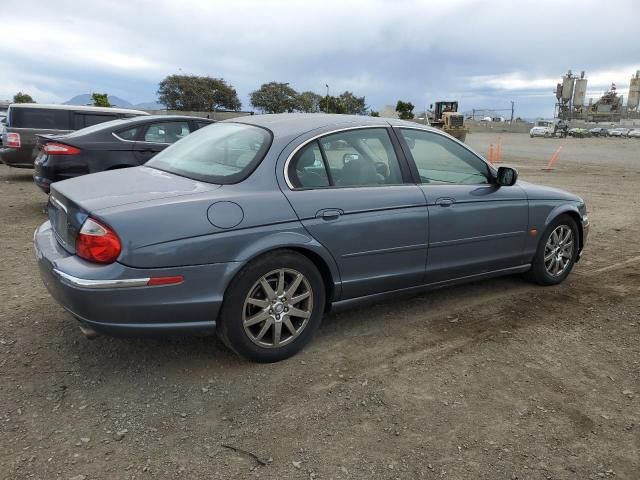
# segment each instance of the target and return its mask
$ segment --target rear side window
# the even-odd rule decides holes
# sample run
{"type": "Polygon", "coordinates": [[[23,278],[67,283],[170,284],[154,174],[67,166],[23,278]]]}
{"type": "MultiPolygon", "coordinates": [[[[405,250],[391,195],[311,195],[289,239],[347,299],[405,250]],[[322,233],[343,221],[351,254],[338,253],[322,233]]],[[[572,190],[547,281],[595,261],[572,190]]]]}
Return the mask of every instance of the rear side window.
{"type": "Polygon", "coordinates": [[[74,129],[77,130],[87,127],[97,125],[109,121],[115,120],[119,118],[117,115],[85,113],[73,112],[73,119],[74,129]]]}
{"type": "Polygon", "coordinates": [[[58,130],[70,130],[75,129],[71,126],[70,119],[70,113],[68,110],[58,109],[34,108],[14,108],[10,108],[10,127],[19,128],[47,129],[58,130]]]}
{"type": "Polygon", "coordinates": [[[121,138],[125,140],[135,140],[137,137],[138,131],[142,128],[141,126],[137,126],[137,127],[130,128],[125,130],[123,130],[116,132],[116,135],[121,138]]]}
{"type": "Polygon", "coordinates": [[[321,151],[317,142],[314,141],[299,151],[294,158],[289,167],[289,178],[297,188],[311,188],[326,187],[330,184],[321,151]]]}
{"type": "Polygon", "coordinates": [[[153,143],[174,143],[184,137],[188,136],[190,131],[188,122],[184,121],[177,122],[168,122],[154,123],[150,125],[144,135],[143,141],[153,143]]]}
{"type": "Polygon", "coordinates": [[[388,133],[385,128],[367,128],[347,131],[327,135],[303,148],[290,162],[288,176],[294,188],[311,188],[331,186],[346,187],[392,185],[404,183],[399,163],[388,133]]]}

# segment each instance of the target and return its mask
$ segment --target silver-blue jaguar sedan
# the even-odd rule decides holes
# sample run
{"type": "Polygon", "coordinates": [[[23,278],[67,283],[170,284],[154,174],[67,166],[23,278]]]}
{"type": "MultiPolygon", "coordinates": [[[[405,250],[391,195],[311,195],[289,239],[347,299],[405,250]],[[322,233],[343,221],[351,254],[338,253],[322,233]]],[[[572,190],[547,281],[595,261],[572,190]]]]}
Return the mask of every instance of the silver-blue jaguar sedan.
{"type": "Polygon", "coordinates": [[[523,273],[541,286],[563,282],[582,253],[589,227],[585,205],[579,197],[563,191],[517,181],[517,170],[501,167],[497,170],[465,145],[437,130],[408,122],[368,117],[313,114],[287,114],[244,117],[207,126],[166,149],[144,166],[95,174],[52,184],[47,220],[35,233],[35,249],[42,277],[53,297],[78,320],[86,335],[215,332],[232,351],[258,362],[276,362],[295,354],[313,337],[326,311],[392,295],[496,276],[523,273]]]}

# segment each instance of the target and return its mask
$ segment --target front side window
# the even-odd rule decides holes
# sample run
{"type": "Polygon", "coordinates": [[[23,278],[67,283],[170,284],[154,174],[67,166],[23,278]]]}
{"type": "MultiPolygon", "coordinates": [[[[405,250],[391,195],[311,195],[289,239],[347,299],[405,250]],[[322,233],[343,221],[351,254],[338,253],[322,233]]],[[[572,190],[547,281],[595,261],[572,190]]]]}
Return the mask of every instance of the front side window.
{"type": "Polygon", "coordinates": [[[154,143],[174,143],[190,134],[188,122],[184,121],[178,122],[163,122],[151,124],[147,129],[144,136],[144,141],[154,143]]]}
{"type": "Polygon", "coordinates": [[[401,129],[400,131],[409,148],[420,176],[421,183],[428,184],[489,184],[490,172],[487,164],[471,152],[452,140],[442,135],[425,131],[406,129],[401,129]]]}
{"type": "Polygon", "coordinates": [[[189,135],[182,141],[168,147],[144,165],[197,180],[213,183],[225,184],[236,183],[247,177],[255,168],[265,155],[271,144],[271,136],[267,130],[250,125],[231,123],[217,123],[208,128],[200,129],[189,135]]]}
{"type": "Polygon", "coordinates": [[[311,188],[321,186],[349,187],[386,185],[403,183],[402,175],[397,157],[386,128],[367,128],[345,131],[325,136],[303,148],[294,158],[289,168],[289,176],[295,188],[311,188]]]}

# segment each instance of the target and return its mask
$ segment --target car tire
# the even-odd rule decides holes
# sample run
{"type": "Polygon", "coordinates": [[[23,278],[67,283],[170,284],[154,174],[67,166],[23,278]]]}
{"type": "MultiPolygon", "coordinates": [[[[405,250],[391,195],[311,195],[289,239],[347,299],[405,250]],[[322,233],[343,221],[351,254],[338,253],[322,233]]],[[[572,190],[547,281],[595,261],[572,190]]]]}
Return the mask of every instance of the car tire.
{"type": "Polygon", "coordinates": [[[259,257],[247,264],[234,278],[226,291],[216,330],[218,336],[227,347],[242,357],[252,361],[263,363],[276,362],[291,357],[303,348],[313,337],[321,323],[325,305],[325,287],[321,274],[313,263],[307,257],[290,250],[278,250],[259,257]]]}
{"type": "Polygon", "coordinates": [[[533,260],[531,269],[526,275],[531,281],[544,286],[556,285],[564,281],[571,271],[577,259],[579,244],[578,227],[575,220],[569,215],[561,215],[550,224],[540,239],[537,250],[533,260]],[[562,240],[570,233],[570,239],[562,240]],[[566,247],[572,242],[570,250],[566,247]]]}

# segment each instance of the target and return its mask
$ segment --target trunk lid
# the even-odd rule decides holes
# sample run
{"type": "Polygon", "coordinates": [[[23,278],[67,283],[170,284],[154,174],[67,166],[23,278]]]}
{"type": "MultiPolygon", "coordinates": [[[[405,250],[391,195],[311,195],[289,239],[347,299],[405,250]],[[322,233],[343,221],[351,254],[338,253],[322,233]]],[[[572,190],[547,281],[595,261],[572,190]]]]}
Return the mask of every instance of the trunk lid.
{"type": "Polygon", "coordinates": [[[85,211],[90,212],[129,204],[207,192],[220,188],[220,185],[205,183],[172,174],[155,169],[142,166],[103,172],[58,182],[52,185],[52,194],[62,196],[81,206],[85,211]]]}
{"type": "Polygon", "coordinates": [[[58,241],[62,247],[70,253],[75,253],[75,241],[78,233],[82,225],[88,216],[87,212],[74,202],[67,198],[52,190],[47,206],[47,212],[50,223],[58,241]]]}
{"type": "MultiPolygon", "coordinates": [[[[75,243],[77,235],[87,217],[101,210],[131,204],[149,202],[156,200],[197,194],[218,189],[220,185],[203,183],[147,167],[135,167],[99,173],[58,182],[51,185],[51,192],[47,208],[48,216],[59,243],[70,253],[75,253],[75,243]]],[[[100,213],[95,216],[100,218],[100,213]]]]}

